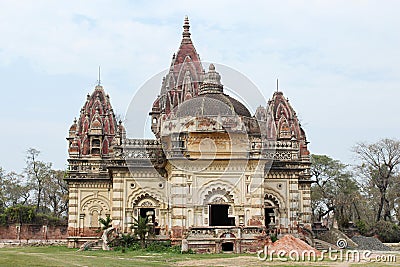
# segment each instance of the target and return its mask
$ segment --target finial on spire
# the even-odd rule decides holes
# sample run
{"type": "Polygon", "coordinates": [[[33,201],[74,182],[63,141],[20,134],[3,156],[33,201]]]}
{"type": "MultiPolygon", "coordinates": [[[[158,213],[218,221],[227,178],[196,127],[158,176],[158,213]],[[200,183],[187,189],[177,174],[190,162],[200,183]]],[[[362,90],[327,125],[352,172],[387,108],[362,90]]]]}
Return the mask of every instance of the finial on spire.
{"type": "Polygon", "coordinates": [[[191,35],[189,31],[190,26],[188,16],[185,16],[183,28],[184,28],[184,30],[182,34],[184,39],[190,39],[190,35],[191,35]]]}
{"type": "Polygon", "coordinates": [[[279,81],[277,78],[276,83],[276,92],[280,91],[279,90],[279,81]]]}
{"type": "Polygon", "coordinates": [[[100,73],[101,70],[99,65],[98,72],[98,79],[97,83],[98,81],[98,86],[102,85],[101,84],[101,71],[100,73]]]}

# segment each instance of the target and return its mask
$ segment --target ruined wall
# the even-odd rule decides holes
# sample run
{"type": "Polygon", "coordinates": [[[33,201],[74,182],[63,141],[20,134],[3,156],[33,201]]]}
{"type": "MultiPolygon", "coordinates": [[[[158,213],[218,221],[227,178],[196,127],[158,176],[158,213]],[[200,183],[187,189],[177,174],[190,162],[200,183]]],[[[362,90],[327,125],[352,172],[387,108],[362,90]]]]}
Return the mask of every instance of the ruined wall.
{"type": "Polygon", "coordinates": [[[40,240],[53,239],[66,239],[68,236],[67,225],[53,226],[40,225],[28,224],[22,224],[21,226],[17,224],[14,224],[6,226],[0,226],[0,239],[17,240],[42,239],[40,240]]]}

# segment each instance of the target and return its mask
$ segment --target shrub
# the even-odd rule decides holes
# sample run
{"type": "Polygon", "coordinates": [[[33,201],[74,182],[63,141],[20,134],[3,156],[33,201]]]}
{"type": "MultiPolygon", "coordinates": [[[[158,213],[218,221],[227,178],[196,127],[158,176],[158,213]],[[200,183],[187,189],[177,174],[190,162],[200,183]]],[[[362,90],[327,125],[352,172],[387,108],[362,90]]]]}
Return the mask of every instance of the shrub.
{"type": "Polygon", "coordinates": [[[4,210],[4,213],[0,214],[0,224],[4,225],[16,223],[36,224],[49,225],[62,225],[67,223],[66,217],[62,218],[56,217],[51,214],[43,213],[37,213],[35,206],[14,205],[16,206],[9,207],[4,210]]]}
{"type": "Polygon", "coordinates": [[[270,238],[273,243],[277,241],[278,239],[277,235],[273,234],[272,235],[271,233],[270,238]]]}
{"type": "Polygon", "coordinates": [[[134,240],[136,241],[132,243],[129,248],[132,250],[139,250],[141,249],[141,245],[138,240],[134,240]]]}
{"type": "Polygon", "coordinates": [[[181,252],[181,246],[179,245],[174,245],[176,246],[171,246],[169,249],[170,252],[173,253],[180,254],[181,252]]]}
{"type": "Polygon", "coordinates": [[[39,213],[37,213],[33,218],[31,222],[37,224],[57,225],[61,225],[66,223],[66,220],[61,218],[56,217],[49,214],[39,213]]]}
{"type": "Polygon", "coordinates": [[[35,207],[31,206],[16,205],[8,208],[5,211],[6,218],[8,223],[31,223],[33,220],[35,216],[35,207]]]}
{"type": "Polygon", "coordinates": [[[355,224],[358,229],[358,231],[359,231],[361,235],[365,235],[371,230],[370,228],[365,221],[361,220],[358,220],[355,224]]]}
{"type": "Polygon", "coordinates": [[[146,248],[146,251],[151,252],[169,252],[171,249],[171,242],[169,241],[152,241],[151,243],[150,241],[146,248]]]}
{"type": "Polygon", "coordinates": [[[374,224],[370,233],[370,234],[374,235],[378,235],[379,239],[383,242],[394,243],[400,242],[400,230],[399,226],[391,222],[385,221],[379,221],[374,224]]]}
{"type": "Polygon", "coordinates": [[[7,225],[7,218],[6,214],[0,214],[0,225],[4,225],[3,226],[7,225]]]}
{"type": "Polygon", "coordinates": [[[187,252],[183,252],[183,254],[196,254],[196,252],[191,249],[190,248],[187,252]]]}
{"type": "Polygon", "coordinates": [[[116,249],[117,250],[122,249],[122,250],[124,253],[127,248],[133,249],[137,247],[137,246],[141,247],[140,246],[138,243],[138,241],[133,235],[129,234],[121,234],[110,242],[110,245],[116,249]]]}

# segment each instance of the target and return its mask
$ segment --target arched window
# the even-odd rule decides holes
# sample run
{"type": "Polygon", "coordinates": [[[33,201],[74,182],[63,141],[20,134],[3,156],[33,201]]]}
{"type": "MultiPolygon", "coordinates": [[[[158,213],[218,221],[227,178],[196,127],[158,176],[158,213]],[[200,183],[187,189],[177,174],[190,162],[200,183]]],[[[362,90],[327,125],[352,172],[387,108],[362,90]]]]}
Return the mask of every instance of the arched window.
{"type": "Polygon", "coordinates": [[[99,212],[96,210],[94,210],[91,215],[91,227],[99,227],[99,212]]]}

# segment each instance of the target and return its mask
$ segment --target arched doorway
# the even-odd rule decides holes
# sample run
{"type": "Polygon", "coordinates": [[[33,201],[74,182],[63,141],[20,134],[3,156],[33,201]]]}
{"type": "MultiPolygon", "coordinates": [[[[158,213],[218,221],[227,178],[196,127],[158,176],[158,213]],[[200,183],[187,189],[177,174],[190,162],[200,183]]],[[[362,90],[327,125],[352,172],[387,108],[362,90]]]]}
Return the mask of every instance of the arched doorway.
{"type": "Polygon", "coordinates": [[[210,190],[206,196],[204,201],[205,205],[208,205],[209,226],[235,226],[235,218],[232,214],[233,206],[233,197],[230,193],[223,188],[218,187],[218,188],[210,190]]]}
{"type": "Polygon", "coordinates": [[[235,241],[236,237],[233,233],[229,232],[226,232],[220,236],[222,242],[221,243],[221,251],[224,252],[234,252],[235,245],[235,241]]]}
{"type": "Polygon", "coordinates": [[[232,242],[225,242],[221,244],[221,248],[223,252],[233,252],[234,250],[234,243],[232,242]]]}
{"type": "Polygon", "coordinates": [[[273,196],[269,194],[266,194],[264,200],[264,212],[265,226],[270,229],[275,228],[276,226],[278,213],[279,207],[279,203],[277,199],[273,196]]]}
{"type": "Polygon", "coordinates": [[[133,212],[133,217],[138,220],[141,218],[148,219],[147,223],[153,226],[153,227],[155,234],[159,234],[160,229],[159,228],[158,218],[157,218],[159,211],[159,202],[153,197],[146,193],[137,198],[132,204],[133,212]]]}

